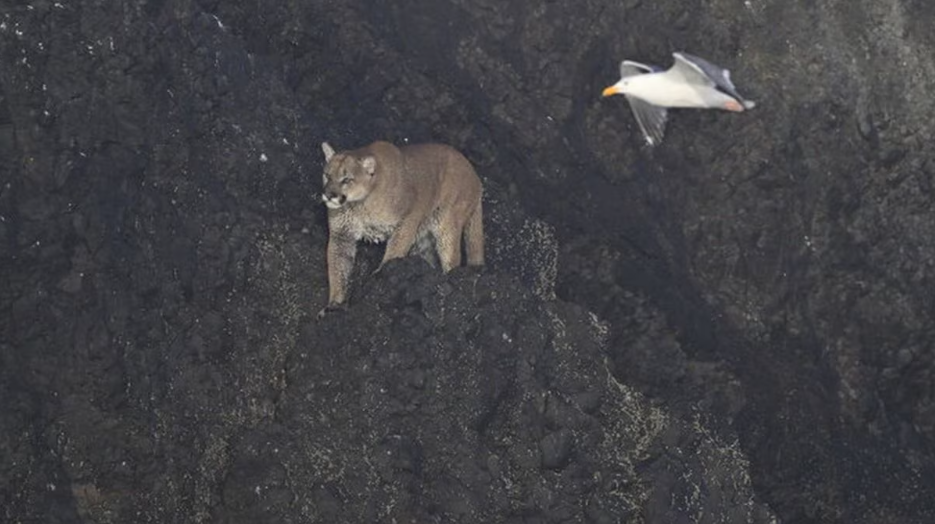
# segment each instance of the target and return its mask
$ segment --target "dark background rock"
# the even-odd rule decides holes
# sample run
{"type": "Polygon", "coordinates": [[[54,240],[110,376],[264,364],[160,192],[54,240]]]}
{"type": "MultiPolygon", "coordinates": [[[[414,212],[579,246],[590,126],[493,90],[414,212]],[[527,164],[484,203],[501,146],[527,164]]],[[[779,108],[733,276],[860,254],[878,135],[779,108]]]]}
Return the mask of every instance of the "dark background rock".
{"type": "Polygon", "coordinates": [[[88,522],[769,522],[926,523],[935,519],[935,325],[932,125],[935,39],[929,29],[935,6],[909,0],[805,2],[525,2],[417,0],[395,4],[343,0],[285,3],[166,0],[117,3],[9,2],[0,10],[0,509],[3,522],[88,522]],[[485,184],[490,266],[444,276],[417,260],[401,261],[370,278],[379,249],[365,249],[348,311],[316,324],[310,316],[325,302],[325,215],[317,203],[322,140],[350,148],[378,138],[397,142],[442,141],[458,147],[476,164],[485,184]],[[623,57],[665,64],[681,48],[729,67],[741,91],[760,104],[748,114],[690,111],[674,113],[663,146],[648,152],[623,101],[598,97],[623,57]]]}

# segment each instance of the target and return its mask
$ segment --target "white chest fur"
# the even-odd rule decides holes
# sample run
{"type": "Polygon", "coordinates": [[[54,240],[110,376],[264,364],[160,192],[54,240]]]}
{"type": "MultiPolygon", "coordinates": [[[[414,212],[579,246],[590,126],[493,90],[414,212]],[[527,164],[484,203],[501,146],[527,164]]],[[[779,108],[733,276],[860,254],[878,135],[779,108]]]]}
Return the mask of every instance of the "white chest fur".
{"type": "Polygon", "coordinates": [[[382,217],[376,213],[371,213],[364,205],[348,207],[329,212],[329,226],[333,234],[339,231],[349,236],[355,241],[363,240],[368,242],[377,243],[387,241],[398,226],[398,220],[382,217]]]}

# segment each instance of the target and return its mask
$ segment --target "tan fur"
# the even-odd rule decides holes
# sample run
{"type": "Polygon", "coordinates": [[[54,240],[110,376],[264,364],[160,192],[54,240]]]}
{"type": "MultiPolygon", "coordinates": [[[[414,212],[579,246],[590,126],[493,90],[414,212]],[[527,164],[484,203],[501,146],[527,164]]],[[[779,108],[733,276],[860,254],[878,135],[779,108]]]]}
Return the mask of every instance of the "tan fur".
{"type": "Polygon", "coordinates": [[[459,152],[448,146],[437,144],[426,144],[397,147],[390,143],[378,141],[360,149],[336,153],[326,142],[321,145],[327,162],[324,170],[322,199],[328,207],[329,239],[327,254],[329,289],[329,304],[319,315],[345,304],[348,279],[353,266],[357,241],[388,242],[381,266],[388,260],[406,256],[415,243],[429,234],[445,273],[461,263],[462,237],[464,241],[468,265],[484,265],[484,244],[481,201],[482,185],[469,161],[459,152]]]}

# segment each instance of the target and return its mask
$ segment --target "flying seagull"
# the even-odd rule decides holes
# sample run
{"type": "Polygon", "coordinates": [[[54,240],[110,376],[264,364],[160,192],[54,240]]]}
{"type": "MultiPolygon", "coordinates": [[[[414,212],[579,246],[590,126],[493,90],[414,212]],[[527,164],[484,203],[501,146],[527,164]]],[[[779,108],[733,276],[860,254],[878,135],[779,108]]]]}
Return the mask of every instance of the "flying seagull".
{"type": "Polygon", "coordinates": [[[703,59],[684,53],[676,52],[674,64],[668,70],[628,60],[623,61],[620,66],[621,80],[604,90],[602,96],[606,97],[616,94],[624,94],[649,145],[657,146],[663,138],[668,108],[713,108],[739,112],[754,108],[755,102],[744,99],[737,91],[730,79],[730,72],[703,59]]]}

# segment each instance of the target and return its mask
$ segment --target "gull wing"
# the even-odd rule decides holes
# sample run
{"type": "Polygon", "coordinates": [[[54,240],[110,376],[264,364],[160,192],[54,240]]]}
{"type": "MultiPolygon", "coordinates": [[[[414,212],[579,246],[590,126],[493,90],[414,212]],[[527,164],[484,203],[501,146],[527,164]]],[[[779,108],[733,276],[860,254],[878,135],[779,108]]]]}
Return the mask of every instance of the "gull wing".
{"type": "Polygon", "coordinates": [[[645,73],[654,72],[655,68],[652,66],[629,60],[623,60],[620,65],[620,70],[621,78],[625,78],[627,77],[645,73]]]}
{"type": "MultiPolygon", "coordinates": [[[[716,85],[714,79],[696,62],[697,58],[683,53],[672,53],[675,60],[672,66],[667,72],[667,74],[686,84],[712,87],[716,85]]],[[[720,72],[716,71],[716,76],[721,76],[720,72]]]]}
{"type": "Polygon", "coordinates": [[[675,63],[669,71],[677,71],[691,83],[699,83],[710,86],[715,86],[739,101],[744,101],[743,97],[738,93],[730,78],[729,70],[722,68],[703,59],[686,53],[674,53],[675,63]]]}
{"type": "Polygon", "coordinates": [[[626,97],[630,105],[632,111],[647,142],[650,146],[654,146],[658,145],[662,142],[667,118],[667,108],[656,106],[648,103],[641,99],[628,95],[626,97]]]}

